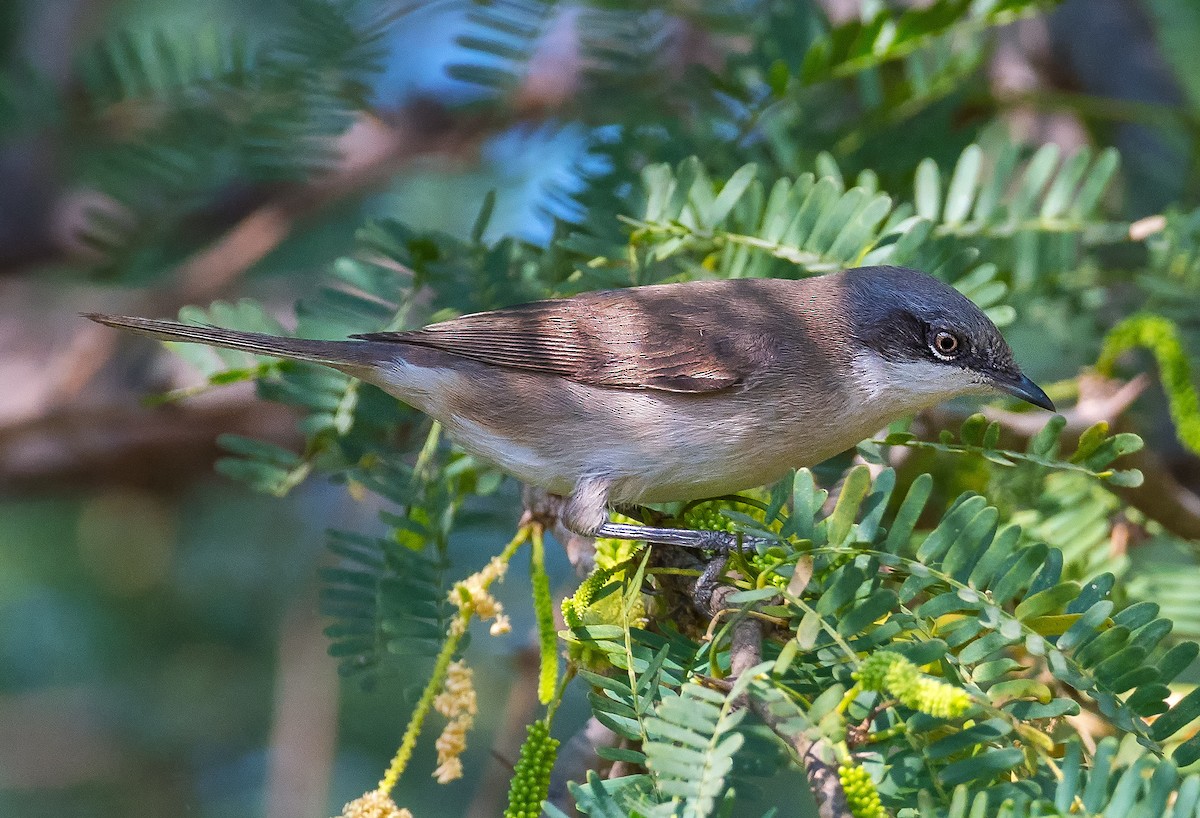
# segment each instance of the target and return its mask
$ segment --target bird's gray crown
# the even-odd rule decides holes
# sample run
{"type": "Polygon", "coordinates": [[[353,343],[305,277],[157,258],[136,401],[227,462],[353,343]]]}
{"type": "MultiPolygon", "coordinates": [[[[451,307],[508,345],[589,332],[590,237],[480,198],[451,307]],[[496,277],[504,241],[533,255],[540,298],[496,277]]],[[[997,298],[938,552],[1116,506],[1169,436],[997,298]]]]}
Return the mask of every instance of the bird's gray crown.
{"type": "Polygon", "coordinates": [[[924,273],[904,267],[878,266],[849,269],[843,273],[847,311],[857,340],[886,359],[895,361],[920,360],[946,364],[989,374],[1011,375],[1019,372],[1009,347],[992,321],[972,302],[952,287],[924,273]]]}

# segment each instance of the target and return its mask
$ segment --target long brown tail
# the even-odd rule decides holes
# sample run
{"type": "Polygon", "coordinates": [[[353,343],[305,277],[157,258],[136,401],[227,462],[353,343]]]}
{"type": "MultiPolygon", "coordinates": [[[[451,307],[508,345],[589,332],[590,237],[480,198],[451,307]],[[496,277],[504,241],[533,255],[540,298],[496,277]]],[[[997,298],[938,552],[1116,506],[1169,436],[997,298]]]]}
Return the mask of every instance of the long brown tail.
{"type": "Polygon", "coordinates": [[[381,354],[379,342],[311,340],[277,336],[262,333],[237,331],[208,326],[189,325],[173,321],[88,313],[85,317],[102,324],[166,341],[197,343],[275,357],[320,363],[339,368],[371,368],[379,364],[386,356],[381,354]]]}

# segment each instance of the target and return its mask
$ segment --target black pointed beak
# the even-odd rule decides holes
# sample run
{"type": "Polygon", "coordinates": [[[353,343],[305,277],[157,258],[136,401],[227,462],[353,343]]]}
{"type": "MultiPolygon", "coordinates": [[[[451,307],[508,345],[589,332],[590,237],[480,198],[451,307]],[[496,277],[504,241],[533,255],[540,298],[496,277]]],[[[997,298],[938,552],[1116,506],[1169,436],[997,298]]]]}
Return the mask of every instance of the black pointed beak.
{"type": "Polygon", "coordinates": [[[1014,376],[1001,375],[995,377],[994,382],[996,387],[1035,406],[1052,412],[1056,411],[1053,402],[1042,389],[1024,374],[1019,373],[1014,376]]]}

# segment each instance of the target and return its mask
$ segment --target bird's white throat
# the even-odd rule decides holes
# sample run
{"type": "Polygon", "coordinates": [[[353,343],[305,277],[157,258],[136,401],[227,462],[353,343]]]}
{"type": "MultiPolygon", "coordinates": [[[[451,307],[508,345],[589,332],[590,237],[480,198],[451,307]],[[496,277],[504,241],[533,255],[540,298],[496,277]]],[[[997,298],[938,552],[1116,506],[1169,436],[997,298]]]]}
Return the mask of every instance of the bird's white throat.
{"type": "Polygon", "coordinates": [[[859,352],[853,359],[851,379],[861,392],[865,402],[870,405],[884,403],[893,410],[916,411],[959,396],[988,393],[992,388],[985,378],[978,373],[955,365],[921,360],[894,360],[885,358],[874,351],[859,352]]]}

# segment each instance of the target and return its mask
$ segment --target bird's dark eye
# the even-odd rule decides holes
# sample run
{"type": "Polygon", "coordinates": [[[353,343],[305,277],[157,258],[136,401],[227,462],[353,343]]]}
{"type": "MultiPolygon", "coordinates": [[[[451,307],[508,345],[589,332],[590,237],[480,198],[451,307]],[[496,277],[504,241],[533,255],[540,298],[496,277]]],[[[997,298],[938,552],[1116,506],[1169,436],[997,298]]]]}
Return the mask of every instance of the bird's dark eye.
{"type": "Polygon", "coordinates": [[[960,353],[962,346],[960,339],[952,333],[945,331],[939,331],[934,336],[930,345],[932,352],[939,358],[943,360],[949,360],[955,357],[960,353]]]}

